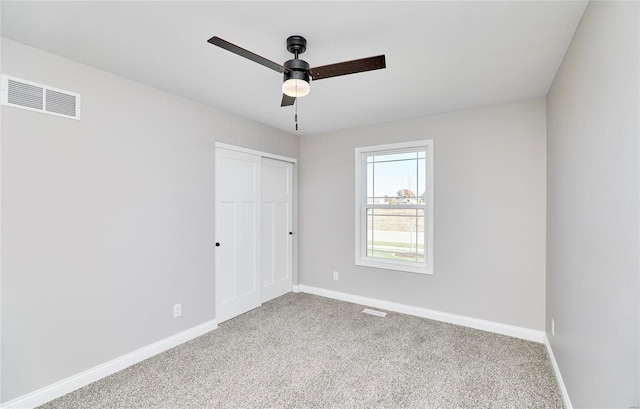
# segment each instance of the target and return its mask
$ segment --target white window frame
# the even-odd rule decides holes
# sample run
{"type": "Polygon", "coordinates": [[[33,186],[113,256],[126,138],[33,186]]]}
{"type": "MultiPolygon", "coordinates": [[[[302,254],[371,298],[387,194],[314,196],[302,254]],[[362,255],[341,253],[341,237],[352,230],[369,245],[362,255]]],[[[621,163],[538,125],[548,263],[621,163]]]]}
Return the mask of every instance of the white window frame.
{"type": "MultiPolygon", "coordinates": [[[[433,140],[416,141],[363,147],[356,147],[355,152],[355,265],[430,275],[434,273],[433,264],[433,146],[433,140]],[[367,238],[366,223],[367,207],[380,207],[380,205],[372,205],[367,203],[367,157],[373,154],[377,155],[417,151],[418,150],[425,150],[426,194],[424,218],[425,216],[425,262],[417,262],[398,260],[390,260],[367,256],[367,238]]],[[[415,206],[389,205],[395,208],[415,208],[415,206]]]]}

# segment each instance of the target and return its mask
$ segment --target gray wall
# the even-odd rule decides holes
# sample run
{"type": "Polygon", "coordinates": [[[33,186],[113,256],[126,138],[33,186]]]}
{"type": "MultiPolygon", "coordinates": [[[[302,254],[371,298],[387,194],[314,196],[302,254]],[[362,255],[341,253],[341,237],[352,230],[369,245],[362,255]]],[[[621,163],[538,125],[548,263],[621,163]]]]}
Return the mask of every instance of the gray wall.
{"type": "Polygon", "coordinates": [[[545,100],[528,101],[353,129],[300,138],[300,280],[301,284],[539,330],[544,330],[545,264],[546,142],[545,100]],[[434,139],[434,226],[434,276],[364,267],[354,265],[354,147],[421,139],[434,139]],[[339,281],[331,280],[334,269],[340,273],[339,281]]]}
{"type": "Polygon", "coordinates": [[[214,142],[220,141],[297,158],[299,138],[223,112],[3,38],[2,43],[2,73],[82,94],[82,121],[78,121],[2,106],[2,150],[1,154],[2,218],[2,310],[1,401],[5,402],[215,318],[214,303],[214,142]],[[172,304],[182,303],[182,317],[172,319],[172,304]]]}
{"type": "Polygon", "coordinates": [[[548,96],[548,132],[547,333],[570,397],[575,407],[627,407],[640,402],[639,353],[639,178],[639,49],[639,2],[590,2],[548,96]],[[552,317],[555,321],[555,337],[549,332],[552,317]]]}

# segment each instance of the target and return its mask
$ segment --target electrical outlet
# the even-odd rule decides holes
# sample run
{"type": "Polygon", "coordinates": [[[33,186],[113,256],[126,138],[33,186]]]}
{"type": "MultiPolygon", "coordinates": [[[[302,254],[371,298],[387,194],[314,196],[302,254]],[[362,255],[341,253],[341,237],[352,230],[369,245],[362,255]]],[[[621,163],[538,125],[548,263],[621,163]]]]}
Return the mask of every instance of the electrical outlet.
{"type": "Polygon", "coordinates": [[[339,280],[339,273],[337,271],[333,271],[333,280],[339,280]]]}
{"type": "Polygon", "coordinates": [[[551,332],[552,336],[555,336],[555,324],[554,319],[551,319],[551,332]]]}
{"type": "Polygon", "coordinates": [[[173,307],[173,317],[176,318],[180,316],[181,316],[181,304],[175,304],[173,307]]]}

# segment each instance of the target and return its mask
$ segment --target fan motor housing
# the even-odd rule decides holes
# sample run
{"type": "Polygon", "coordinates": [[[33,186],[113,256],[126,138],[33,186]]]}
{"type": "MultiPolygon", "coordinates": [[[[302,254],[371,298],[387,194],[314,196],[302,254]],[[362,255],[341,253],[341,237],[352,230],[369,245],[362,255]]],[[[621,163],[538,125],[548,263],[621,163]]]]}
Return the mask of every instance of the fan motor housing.
{"type": "Polygon", "coordinates": [[[309,72],[309,65],[306,61],[298,59],[293,59],[285,62],[284,64],[285,70],[283,76],[285,81],[289,79],[298,79],[310,82],[311,78],[309,72]]]}

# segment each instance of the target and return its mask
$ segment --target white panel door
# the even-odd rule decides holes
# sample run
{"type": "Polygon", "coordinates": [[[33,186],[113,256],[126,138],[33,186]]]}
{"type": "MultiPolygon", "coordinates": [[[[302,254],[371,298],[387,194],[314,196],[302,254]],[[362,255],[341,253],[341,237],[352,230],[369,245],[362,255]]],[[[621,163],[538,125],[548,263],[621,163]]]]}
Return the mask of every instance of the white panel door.
{"type": "Polygon", "coordinates": [[[262,158],[262,286],[262,303],[292,291],[292,257],[293,243],[292,230],[293,182],[293,163],[265,158],[262,158]]]}
{"type": "Polygon", "coordinates": [[[261,280],[260,271],[261,249],[261,156],[224,149],[216,148],[216,182],[215,186],[216,202],[215,216],[216,252],[215,266],[216,270],[216,319],[220,323],[257,307],[261,305],[261,280]]]}

